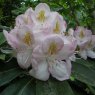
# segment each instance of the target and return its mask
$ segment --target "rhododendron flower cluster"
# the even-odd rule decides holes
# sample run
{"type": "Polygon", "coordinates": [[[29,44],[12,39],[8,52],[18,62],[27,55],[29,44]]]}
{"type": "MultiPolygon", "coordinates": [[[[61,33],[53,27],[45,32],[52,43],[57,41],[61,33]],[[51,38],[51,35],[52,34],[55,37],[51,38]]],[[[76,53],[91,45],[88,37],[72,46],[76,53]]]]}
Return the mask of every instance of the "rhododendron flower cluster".
{"type": "Polygon", "coordinates": [[[16,56],[19,66],[25,69],[29,70],[29,74],[34,77],[36,78],[44,81],[48,80],[49,76],[51,75],[55,78],[61,81],[68,79],[69,79],[71,72],[71,60],[75,60],[75,55],[74,55],[76,51],[76,47],[79,47],[78,54],[84,58],[86,59],[88,55],[89,56],[94,58],[95,56],[94,52],[91,50],[94,48],[95,38],[91,33],[92,32],[82,27],[78,27],[75,31],[71,29],[68,31],[68,35],[66,35],[65,36],[67,27],[66,22],[63,18],[58,12],[52,11],[50,9],[48,5],[44,3],[41,3],[37,5],[34,10],[31,8],[27,9],[25,13],[18,16],[17,15],[15,26],[10,32],[7,32],[5,29],[3,32],[9,45],[11,46],[16,53],[16,56]],[[27,69],[30,68],[32,69],[27,69]]]}
{"type": "Polygon", "coordinates": [[[88,29],[81,26],[78,26],[75,31],[73,29],[69,29],[68,34],[74,37],[77,41],[77,49],[76,47],[77,54],[79,54],[82,58],[86,60],[87,58],[87,56],[91,58],[95,58],[95,54],[94,50],[95,46],[95,35],[92,35],[92,34],[91,30],[88,30],[88,29]]]}

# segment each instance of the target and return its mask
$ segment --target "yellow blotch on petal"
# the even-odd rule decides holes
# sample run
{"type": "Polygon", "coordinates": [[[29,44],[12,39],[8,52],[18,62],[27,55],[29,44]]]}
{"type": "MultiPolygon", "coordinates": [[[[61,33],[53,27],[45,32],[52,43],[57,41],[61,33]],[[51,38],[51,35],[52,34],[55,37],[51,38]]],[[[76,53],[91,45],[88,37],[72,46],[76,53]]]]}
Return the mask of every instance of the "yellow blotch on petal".
{"type": "Polygon", "coordinates": [[[58,21],[57,20],[55,27],[53,31],[55,32],[53,33],[59,33],[60,31],[60,26],[58,21]]]}
{"type": "Polygon", "coordinates": [[[24,21],[27,25],[28,23],[28,18],[25,14],[24,16],[24,21]]]}
{"type": "Polygon", "coordinates": [[[31,34],[28,32],[26,32],[26,33],[23,40],[24,43],[30,46],[32,41],[31,34]]]}
{"type": "Polygon", "coordinates": [[[57,53],[57,46],[55,42],[52,42],[49,47],[48,52],[49,55],[52,55],[57,53]]]}
{"type": "Polygon", "coordinates": [[[38,15],[37,19],[42,22],[46,21],[45,20],[45,11],[43,10],[41,10],[38,15]]]}
{"type": "Polygon", "coordinates": [[[84,36],[85,36],[83,31],[81,31],[79,35],[80,38],[84,38],[84,36]]]}

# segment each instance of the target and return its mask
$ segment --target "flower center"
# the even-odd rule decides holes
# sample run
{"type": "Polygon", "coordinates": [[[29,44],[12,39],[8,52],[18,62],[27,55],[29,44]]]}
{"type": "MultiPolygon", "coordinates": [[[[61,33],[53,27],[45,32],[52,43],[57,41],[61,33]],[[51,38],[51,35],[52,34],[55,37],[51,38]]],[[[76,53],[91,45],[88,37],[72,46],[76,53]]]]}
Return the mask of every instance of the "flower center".
{"type": "Polygon", "coordinates": [[[49,55],[52,55],[57,53],[57,46],[55,42],[52,42],[49,47],[48,52],[49,55]]]}
{"type": "Polygon", "coordinates": [[[79,35],[80,38],[84,38],[84,32],[82,30],[79,35]]]}
{"type": "Polygon", "coordinates": [[[60,31],[60,26],[58,21],[57,20],[55,27],[53,31],[55,32],[53,33],[59,33],[60,31]]]}
{"type": "Polygon", "coordinates": [[[24,37],[23,42],[26,44],[30,46],[31,44],[32,39],[31,38],[31,34],[28,32],[27,32],[24,37]]]}
{"type": "Polygon", "coordinates": [[[45,11],[41,10],[38,15],[37,19],[42,22],[46,21],[45,20],[45,11]]]}

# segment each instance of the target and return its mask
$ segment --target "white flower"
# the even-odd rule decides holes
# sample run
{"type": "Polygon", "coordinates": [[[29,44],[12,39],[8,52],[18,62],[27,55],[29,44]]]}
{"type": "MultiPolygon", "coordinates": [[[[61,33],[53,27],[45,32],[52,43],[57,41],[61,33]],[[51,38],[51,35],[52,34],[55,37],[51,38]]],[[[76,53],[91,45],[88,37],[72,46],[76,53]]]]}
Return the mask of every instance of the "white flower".
{"type": "MultiPolygon", "coordinates": [[[[67,26],[65,21],[61,15],[59,13],[50,11],[50,9],[48,5],[44,3],[40,3],[35,7],[35,11],[34,9],[30,8],[23,14],[19,15],[16,19],[16,23],[15,28],[10,31],[10,33],[4,30],[4,34],[9,44],[14,50],[16,53],[16,55],[19,66],[25,69],[28,69],[31,65],[32,67],[32,68],[29,72],[30,75],[38,79],[46,81],[49,78],[50,74],[55,78],[61,81],[68,79],[69,79],[71,72],[71,64],[70,59],[74,59],[74,56],[72,57],[76,48],[76,40],[74,39],[77,38],[78,38],[77,42],[79,42],[79,45],[81,41],[78,40],[80,40],[77,36],[74,38],[73,36],[65,36],[63,32],[67,32],[66,31],[67,26]]],[[[88,37],[87,40],[81,42],[84,42],[82,43],[88,42],[88,37]]],[[[83,35],[80,35],[81,39],[83,35]]],[[[74,34],[76,35],[78,34],[74,34]]]]}
{"type": "Polygon", "coordinates": [[[78,53],[83,59],[87,59],[87,56],[93,58],[95,58],[95,51],[94,53],[93,49],[95,46],[95,35],[92,35],[92,32],[89,30],[81,26],[77,27],[77,29],[75,31],[71,30],[69,30],[69,35],[72,35],[74,38],[75,36],[75,38],[77,41],[77,49],[78,53]]]}
{"type": "Polygon", "coordinates": [[[35,78],[46,81],[49,77],[50,74],[57,79],[61,81],[67,79],[69,79],[71,71],[71,64],[69,58],[74,52],[75,48],[76,48],[76,44],[73,43],[75,43],[73,39],[72,41],[70,37],[70,41],[69,38],[65,38],[62,36],[57,34],[53,34],[51,35],[50,35],[44,38],[41,44],[37,46],[39,47],[35,48],[32,54],[33,60],[31,58],[32,62],[32,65],[33,69],[29,72],[31,76],[35,77],[35,78]]]}
{"type": "Polygon", "coordinates": [[[4,30],[3,32],[8,42],[13,48],[16,53],[17,57],[18,64],[23,68],[28,68],[29,67],[31,63],[31,59],[32,51],[34,46],[33,45],[35,41],[34,42],[34,37],[31,29],[27,26],[21,26],[23,27],[16,28],[9,32],[11,33],[8,33],[8,32],[4,30]]]}

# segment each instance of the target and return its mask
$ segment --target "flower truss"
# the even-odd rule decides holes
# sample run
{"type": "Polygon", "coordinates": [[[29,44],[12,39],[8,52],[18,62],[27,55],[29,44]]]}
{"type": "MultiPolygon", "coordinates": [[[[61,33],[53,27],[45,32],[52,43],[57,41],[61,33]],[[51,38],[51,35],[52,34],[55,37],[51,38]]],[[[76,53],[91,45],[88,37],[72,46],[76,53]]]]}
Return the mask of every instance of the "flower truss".
{"type": "Polygon", "coordinates": [[[93,49],[95,46],[95,35],[92,35],[90,30],[88,30],[83,27],[76,27],[78,28],[74,31],[73,29],[69,29],[68,34],[67,36],[66,33],[66,29],[67,27],[66,22],[61,15],[57,12],[51,11],[48,5],[44,3],[40,3],[35,7],[35,11],[31,8],[28,9],[25,13],[18,16],[17,15],[15,26],[9,33],[5,30],[3,32],[9,45],[11,46],[16,53],[16,56],[19,66],[23,68],[24,69],[28,69],[30,66],[29,74],[34,77],[41,80],[45,81],[49,79],[50,74],[55,78],[61,81],[68,79],[69,79],[71,72],[71,60],[75,61],[75,57],[76,58],[74,54],[77,52],[82,58],[86,59],[88,55],[88,57],[95,58],[95,54],[93,50],[93,49]]]}
{"type": "Polygon", "coordinates": [[[75,31],[73,29],[69,29],[68,33],[69,35],[74,37],[77,41],[77,46],[76,50],[77,54],[79,54],[82,58],[86,60],[87,58],[87,56],[91,58],[95,58],[95,54],[94,50],[95,46],[95,35],[92,35],[92,32],[89,30],[81,26],[78,26],[75,31]]]}

